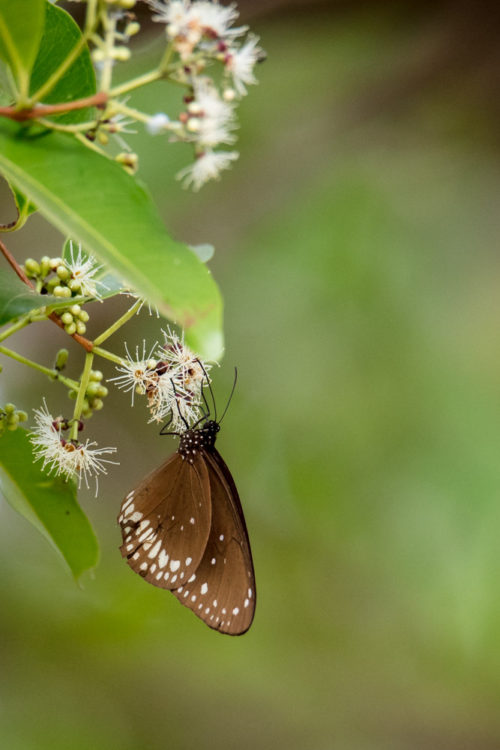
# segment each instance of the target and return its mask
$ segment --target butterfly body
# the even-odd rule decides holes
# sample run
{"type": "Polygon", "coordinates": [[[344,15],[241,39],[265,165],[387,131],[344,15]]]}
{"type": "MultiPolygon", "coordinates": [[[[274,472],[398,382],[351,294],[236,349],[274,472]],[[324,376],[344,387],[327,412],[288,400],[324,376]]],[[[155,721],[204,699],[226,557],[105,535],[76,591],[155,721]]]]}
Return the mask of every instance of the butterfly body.
{"type": "Polygon", "coordinates": [[[178,450],[124,499],[118,519],[123,539],[121,551],[131,568],[153,585],[170,590],[183,605],[188,607],[211,628],[232,635],[244,634],[252,624],[255,608],[255,579],[248,535],[239,497],[232,475],[215,446],[219,423],[208,419],[201,427],[188,429],[181,434],[178,450]]]}

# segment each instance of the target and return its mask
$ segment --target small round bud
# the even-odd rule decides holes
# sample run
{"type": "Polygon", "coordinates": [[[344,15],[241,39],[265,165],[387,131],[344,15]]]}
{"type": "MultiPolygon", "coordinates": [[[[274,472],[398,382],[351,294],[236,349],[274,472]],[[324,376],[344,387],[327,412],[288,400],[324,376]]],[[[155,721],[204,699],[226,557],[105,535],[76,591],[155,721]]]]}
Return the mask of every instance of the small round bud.
{"type": "Polygon", "coordinates": [[[72,400],[76,400],[78,395],[78,392],[74,390],[70,390],[68,393],[68,397],[72,400]]]}
{"type": "Polygon", "coordinates": [[[62,287],[63,291],[64,292],[60,295],[65,298],[69,298],[72,296],[71,291],[67,286],[63,286],[65,287],[62,287]]]}
{"type": "Polygon", "coordinates": [[[101,144],[105,146],[109,143],[109,137],[107,133],[102,131],[99,131],[97,135],[98,140],[101,144]]]}
{"type": "Polygon", "coordinates": [[[169,37],[174,38],[179,34],[180,30],[178,26],[172,23],[173,24],[169,24],[166,28],[166,32],[169,37]]]}
{"type": "Polygon", "coordinates": [[[79,280],[75,279],[70,279],[68,282],[68,286],[71,291],[72,292],[76,294],[80,293],[81,289],[81,283],[79,280]]]}
{"type": "Polygon", "coordinates": [[[49,273],[50,269],[50,259],[48,256],[44,256],[41,258],[40,265],[40,274],[43,278],[44,277],[49,273]]]}
{"type": "Polygon", "coordinates": [[[99,49],[94,49],[92,52],[92,60],[96,63],[103,62],[105,58],[105,54],[103,50],[99,49]]]}
{"type": "Polygon", "coordinates": [[[26,273],[29,277],[33,277],[39,275],[41,270],[39,263],[35,260],[31,258],[28,258],[25,263],[25,267],[26,273]]]}
{"type": "Polygon", "coordinates": [[[193,132],[198,132],[200,128],[200,123],[198,118],[194,118],[192,117],[188,119],[186,126],[188,131],[193,132]]]}
{"type": "Polygon", "coordinates": [[[65,326],[65,330],[69,335],[73,335],[76,331],[76,326],[74,322],[67,325],[65,326]]]}
{"type": "Polygon", "coordinates": [[[88,322],[89,318],[89,314],[84,310],[83,311],[82,309],[78,315],[79,319],[84,323],[88,322]]]}
{"type": "Polygon", "coordinates": [[[87,398],[84,398],[83,405],[83,409],[84,411],[88,411],[90,410],[90,406],[89,401],[87,398]]]}
{"type": "Polygon", "coordinates": [[[92,408],[95,410],[100,410],[103,408],[104,404],[104,403],[101,399],[97,398],[98,399],[94,399],[92,403],[92,408]]]}
{"type": "Polygon", "coordinates": [[[121,163],[130,174],[134,174],[137,170],[138,166],[138,158],[137,154],[133,153],[128,153],[122,152],[115,157],[115,160],[119,163],[121,163]]]}
{"type": "Polygon", "coordinates": [[[74,322],[73,321],[73,317],[72,315],[68,310],[61,315],[61,319],[64,324],[65,325],[69,325],[74,322]]]}
{"type": "MultiPolygon", "coordinates": [[[[55,368],[59,371],[63,370],[68,360],[69,354],[68,349],[60,349],[57,353],[56,357],[55,368]]],[[[73,321],[69,313],[65,313],[61,318],[66,325],[70,325],[73,321]],[[68,323],[66,321],[63,317],[68,314],[71,319],[68,323]]]]}
{"type": "Polygon", "coordinates": [[[117,3],[121,8],[129,10],[133,8],[136,4],[136,0],[117,0],[117,3]]]}
{"type": "Polygon", "coordinates": [[[49,292],[52,293],[55,288],[55,287],[59,286],[59,281],[61,281],[57,278],[52,278],[47,281],[46,286],[49,292]]]}
{"type": "Polygon", "coordinates": [[[129,37],[136,35],[140,30],[140,24],[137,22],[130,22],[125,28],[124,34],[129,37]]]}
{"type": "Polygon", "coordinates": [[[103,378],[103,374],[101,371],[97,370],[93,370],[90,374],[90,379],[94,381],[100,382],[103,378]]]}
{"type": "Polygon", "coordinates": [[[81,311],[81,309],[80,305],[76,304],[73,304],[69,309],[72,315],[76,317],[78,317],[81,311]]]}
{"type": "Polygon", "coordinates": [[[80,321],[77,321],[76,324],[76,332],[80,335],[81,335],[85,334],[86,330],[86,327],[84,323],[80,321]]]}
{"type": "Polygon", "coordinates": [[[54,287],[53,292],[54,296],[61,297],[65,296],[64,288],[58,284],[54,287]]]}
{"type": "Polygon", "coordinates": [[[228,88],[223,91],[223,99],[228,102],[231,102],[235,100],[236,96],[236,92],[232,88],[228,88]]]}
{"type": "Polygon", "coordinates": [[[89,408],[87,409],[83,409],[82,412],[82,416],[86,419],[90,419],[93,415],[93,413],[91,409],[89,408]]]}
{"type": "Polygon", "coordinates": [[[23,422],[27,421],[28,417],[28,415],[24,410],[23,412],[22,410],[17,412],[18,418],[19,418],[19,422],[23,422]]]}
{"type": "Polygon", "coordinates": [[[101,398],[105,398],[108,394],[109,393],[108,388],[102,385],[98,385],[97,392],[97,396],[101,398]]]}
{"type": "Polygon", "coordinates": [[[10,415],[7,420],[8,428],[11,429],[15,429],[19,423],[19,416],[17,413],[13,413],[15,414],[10,415]]]}
{"type": "Polygon", "coordinates": [[[97,382],[93,381],[90,381],[86,391],[86,395],[89,399],[93,399],[94,398],[98,395],[98,391],[100,386],[97,382]]]}
{"type": "Polygon", "coordinates": [[[58,266],[63,264],[62,259],[63,258],[57,257],[55,258],[51,258],[50,261],[50,266],[53,271],[55,271],[56,270],[58,266]]]}
{"type": "Polygon", "coordinates": [[[11,403],[7,403],[4,407],[4,412],[8,415],[10,415],[14,413],[16,409],[15,405],[11,403]]]}
{"type": "Polygon", "coordinates": [[[118,46],[113,49],[112,56],[114,60],[121,61],[125,61],[129,60],[131,56],[131,51],[126,47],[122,46],[118,46]]]}
{"type": "Polygon", "coordinates": [[[202,108],[199,102],[195,101],[190,101],[187,106],[187,110],[191,115],[200,116],[202,112],[202,108]]]}
{"type": "Polygon", "coordinates": [[[56,271],[57,275],[60,279],[65,281],[69,278],[71,274],[69,270],[66,266],[62,265],[59,265],[56,271]]]}

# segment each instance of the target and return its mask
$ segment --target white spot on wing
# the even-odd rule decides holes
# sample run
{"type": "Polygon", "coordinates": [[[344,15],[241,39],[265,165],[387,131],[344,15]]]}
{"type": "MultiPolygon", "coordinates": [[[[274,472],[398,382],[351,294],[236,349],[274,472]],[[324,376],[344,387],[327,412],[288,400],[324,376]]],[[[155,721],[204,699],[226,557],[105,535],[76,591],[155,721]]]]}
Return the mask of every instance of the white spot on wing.
{"type": "Polygon", "coordinates": [[[239,609],[240,608],[237,607],[233,608],[232,613],[233,615],[237,615],[239,613],[239,609]]]}
{"type": "Polygon", "coordinates": [[[206,594],[208,590],[208,585],[205,581],[201,586],[201,594],[206,594]]]}
{"type": "Polygon", "coordinates": [[[161,540],[160,540],[156,542],[156,543],[153,547],[149,553],[149,556],[151,559],[157,556],[159,551],[161,547],[161,540]]]}
{"type": "Polygon", "coordinates": [[[191,564],[192,560],[192,558],[191,557],[187,557],[185,561],[185,565],[188,566],[191,564]]]}
{"type": "Polygon", "coordinates": [[[159,555],[158,561],[159,565],[160,568],[164,568],[167,565],[169,557],[165,550],[163,549],[162,549],[159,555]]]}
{"type": "Polygon", "coordinates": [[[171,560],[170,564],[170,568],[172,572],[174,572],[179,569],[180,565],[180,560],[171,560]]]}

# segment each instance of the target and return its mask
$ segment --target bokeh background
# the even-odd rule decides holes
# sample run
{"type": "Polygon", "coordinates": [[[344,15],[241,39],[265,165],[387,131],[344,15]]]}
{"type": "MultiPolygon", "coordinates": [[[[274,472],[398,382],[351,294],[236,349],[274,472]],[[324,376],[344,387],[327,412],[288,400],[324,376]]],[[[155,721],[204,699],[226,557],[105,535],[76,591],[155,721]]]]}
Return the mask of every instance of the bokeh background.
{"type": "MultiPolygon", "coordinates": [[[[258,584],[258,607],[254,625],[245,637],[232,639],[210,631],[166,593],[147,585],[121,561],[116,516],[122,497],[175,447],[170,438],[159,438],[140,402],[132,411],[127,397],[113,388],[105,409],[91,424],[99,444],[119,446],[121,466],[102,481],[99,499],[84,493],[81,502],[97,529],[103,552],[98,570],[78,589],[47,542],[3,503],[0,507],[0,745],[7,750],[140,750],[285,747],[291,750],[495,750],[500,747],[500,396],[499,129],[499,6],[495,3],[282,2],[242,2],[242,15],[261,36],[269,58],[258,70],[259,84],[241,105],[240,160],[219,184],[206,186],[198,196],[181,191],[173,176],[189,159],[189,151],[140,134],[129,141],[141,156],[141,172],[174,235],[190,243],[211,242],[217,249],[211,267],[225,298],[226,357],[215,381],[219,402],[225,402],[237,364],[241,378],[218,442],[240,489],[252,541],[258,584]]],[[[7,396],[24,408],[38,406],[43,392],[54,411],[66,408],[63,391],[15,365],[5,366],[17,381],[7,396]]],[[[62,239],[37,216],[9,243],[19,257],[57,254],[62,239]]],[[[46,326],[47,344],[30,331],[17,335],[18,348],[45,362],[66,340],[54,326],[46,326]]],[[[110,349],[158,338],[159,321],[143,315],[110,341],[110,349]]],[[[179,92],[155,85],[130,101],[150,111],[176,111],[179,92]]],[[[157,53],[155,26],[136,48],[136,70],[146,70],[157,53]]],[[[114,306],[93,306],[94,331],[125,306],[122,300],[114,306]]],[[[71,367],[76,374],[82,353],[73,347],[71,367]]]]}

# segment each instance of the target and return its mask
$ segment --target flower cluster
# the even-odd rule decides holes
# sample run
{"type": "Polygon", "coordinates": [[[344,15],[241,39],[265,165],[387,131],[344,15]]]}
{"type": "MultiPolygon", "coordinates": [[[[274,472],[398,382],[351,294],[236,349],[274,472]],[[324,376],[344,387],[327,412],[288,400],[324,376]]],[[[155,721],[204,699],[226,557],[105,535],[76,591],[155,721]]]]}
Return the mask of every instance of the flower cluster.
{"type": "MultiPolygon", "coordinates": [[[[43,459],[43,470],[48,469],[48,473],[55,472],[55,476],[61,476],[68,480],[76,478],[80,487],[83,480],[89,489],[89,478],[95,477],[96,485],[96,496],[98,488],[98,476],[107,473],[106,464],[116,464],[117,462],[102,457],[116,452],[116,447],[98,448],[94,441],[79,442],[78,440],[66,440],[61,433],[71,428],[69,421],[61,417],[54,418],[49,412],[45,401],[43,407],[35,410],[35,418],[36,426],[31,433],[30,440],[34,447],[35,460],[43,459]]],[[[84,426],[80,422],[79,429],[84,426]]]]}
{"type": "Polygon", "coordinates": [[[4,407],[0,407],[0,437],[6,431],[4,430],[14,431],[18,428],[19,424],[27,420],[28,416],[24,411],[17,409],[15,405],[11,403],[7,403],[4,407]]]}
{"type": "Polygon", "coordinates": [[[37,289],[43,294],[50,294],[61,299],[68,299],[68,307],[59,312],[63,324],[67,333],[71,335],[76,333],[81,335],[85,334],[89,315],[78,303],[71,301],[78,297],[81,303],[82,297],[92,300],[100,300],[107,287],[97,277],[102,268],[97,263],[95,259],[83,252],[81,245],[76,246],[70,241],[68,247],[68,251],[64,253],[64,257],[53,257],[44,256],[38,261],[30,257],[25,261],[24,268],[27,276],[35,281],[37,289]]]}
{"type": "Polygon", "coordinates": [[[117,387],[131,393],[133,405],[135,394],[145,395],[151,416],[150,421],[160,422],[170,417],[169,424],[173,432],[182,431],[196,422],[199,418],[204,397],[202,388],[208,384],[208,373],[210,365],[201,361],[184,343],[183,339],[169,329],[164,333],[164,341],[162,345],[155,344],[147,355],[145,342],[140,353],[138,347],[133,358],[127,348],[127,358],[122,366],[117,367],[120,375],[110,380],[115,380],[117,387]]]}
{"type": "Polygon", "coordinates": [[[187,108],[179,114],[178,121],[171,121],[165,113],[158,113],[148,120],[147,129],[151,133],[171,132],[174,140],[180,140],[194,144],[195,152],[195,162],[177,174],[186,187],[192,185],[195,191],[209,180],[218,178],[221,171],[228,168],[239,155],[234,151],[216,151],[217,146],[234,144],[235,138],[233,131],[236,127],[235,106],[238,99],[246,95],[248,85],[257,83],[253,70],[255,65],[263,56],[256,36],[250,34],[243,42],[241,38],[249,31],[247,26],[232,26],[238,17],[238,13],[233,5],[223,6],[216,1],[204,0],[148,0],[155,13],[154,20],[165,24],[168,42],[179,56],[181,64],[175,74],[175,79],[190,88],[190,93],[184,99],[187,108]],[[219,63],[223,69],[220,90],[215,84],[213,79],[206,74],[206,70],[212,63],[219,63]]]}

